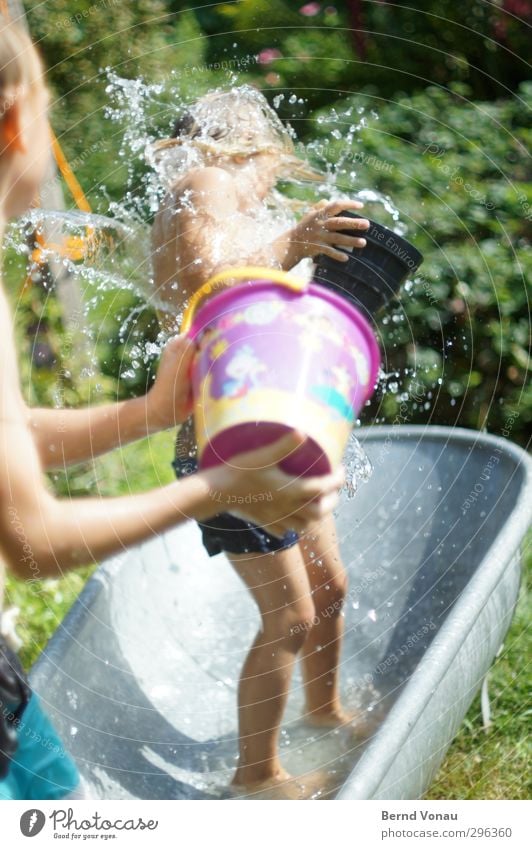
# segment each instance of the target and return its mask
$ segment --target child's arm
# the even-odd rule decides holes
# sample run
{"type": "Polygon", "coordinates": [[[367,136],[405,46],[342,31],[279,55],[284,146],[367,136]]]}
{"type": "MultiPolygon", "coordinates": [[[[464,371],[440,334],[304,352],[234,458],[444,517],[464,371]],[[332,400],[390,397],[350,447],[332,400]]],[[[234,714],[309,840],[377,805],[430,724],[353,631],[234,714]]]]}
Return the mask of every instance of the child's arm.
{"type": "Polygon", "coordinates": [[[304,442],[301,436],[290,434],[273,445],[234,458],[235,467],[220,466],[146,493],[118,498],[55,499],[43,485],[38,459],[30,436],[21,423],[17,425],[0,426],[2,445],[0,449],[0,550],[13,571],[21,578],[45,578],[123,550],[188,519],[205,520],[218,511],[220,503],[240,504],[249,499],[241,516],[269,529],[272,534],[281,536],[291,528],[301,533],[333,509],[337,501],[337,490],[342,484],[341,473],[321,478],[305,479],[290,478],[278,469],[276,463],[304,442]]]}
{"type": "Polygon", "coordinates": [[[259,265],[280,267],[286,270],[294,267],[301,259],[323,253],[337,260],[346,261],[348,257],[345,251],[335,249],[335,244],[346,248],[363,247],[367,242],[359,236],[342,234],[339,230],[365,231],[369,226],[368,220],[338,217],[338,212],[347,209],[358,210],[364,205],[359,202],[346,200],[328,202],[324,200],[315,205],[296,225],[261,247],[250,250],[236,240],[232,219],[238,211],[238,201],[234,178],[222,169],[213,167],[196,170],[180,183],[175,199],[176,221],[178,218],[179,241],[180,277],[196,288],[214,274],[237,265],[259,265]],[[186,204],[181,200],[186,196],[186,204]]]}
{"type": "Polygon", "coordinates": [[[150,434],[183,422],[190,415],[192,402],[189,374],[194,347],[192,341],[176,337],[169,341],[163,353],[154,385],[145,396],[117,403],[72,410],[39,409],[31,408],[27,410],[28,421],[44,469],[61,467],[95,457],[118,446],[145,437],[150,434]]]}

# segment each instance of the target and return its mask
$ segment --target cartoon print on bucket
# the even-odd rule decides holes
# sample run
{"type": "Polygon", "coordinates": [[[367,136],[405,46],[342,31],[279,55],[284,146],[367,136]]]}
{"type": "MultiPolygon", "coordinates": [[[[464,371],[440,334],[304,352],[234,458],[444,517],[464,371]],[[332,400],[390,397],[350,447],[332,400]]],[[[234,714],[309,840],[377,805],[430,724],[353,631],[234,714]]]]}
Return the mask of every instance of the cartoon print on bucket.
{"type": "Polygon", "coordinates": [[[315,384],[310,386],[310,392],[339,415],[345,418],[351,423],[353,418],[353,412],[350,399],[353,384],[353,380],[347,370],[344,366],[335,366],[324,370],[324,382],[321,384],[315,384]]]}
{"type": "Polygon", "coordinates": [[[250,345],[246,344],[236,350],[227,364],[225,368],[225,372],[228,378],[224,382],[222,388],[222,395],[227,397],[236,398],[242,397],[250,389],[261,385],[260,377],[267,369],[266,365],[258,359],[250,345]]]}

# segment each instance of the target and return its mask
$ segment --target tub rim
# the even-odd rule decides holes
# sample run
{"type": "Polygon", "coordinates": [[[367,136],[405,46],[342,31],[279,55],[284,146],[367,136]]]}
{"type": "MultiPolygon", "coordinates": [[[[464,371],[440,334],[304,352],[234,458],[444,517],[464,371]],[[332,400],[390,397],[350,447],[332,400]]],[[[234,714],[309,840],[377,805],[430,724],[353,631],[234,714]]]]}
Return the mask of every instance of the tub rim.
{"type": "Polygon", "coordinates": [[[487,552],[477,565],[475,571],[446,617],[434,639],[405,685],[382,725],[367,746],[337,795],[338,800],[364,800],[371,799],[422,715],[431,698],[459,652],[471,630],[471,621],[475,622],[506,571],[512,564],[532,519],[532,460],[521,447],[502,437],[470,429],[444,426],[406,425],[392,426],[363,427],[356,433],[361,435],[361,443],[376,441],[378,436],[388,436],[401,440],[420,437],[420,443],[426,439],[467,444],[473,449],[477,444],[500,449],[514,461],[515,467],[504,488],[503,493],[519,471],[523,477],[518,502],[493,540],[487,552]]]}

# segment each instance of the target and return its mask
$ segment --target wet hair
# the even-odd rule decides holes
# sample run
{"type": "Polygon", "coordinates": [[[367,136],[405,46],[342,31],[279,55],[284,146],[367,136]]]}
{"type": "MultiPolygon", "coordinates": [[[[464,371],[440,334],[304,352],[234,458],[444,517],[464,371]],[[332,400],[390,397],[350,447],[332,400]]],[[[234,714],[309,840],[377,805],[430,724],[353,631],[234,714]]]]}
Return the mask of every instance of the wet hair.
{"type": "Polygon", "coordinates": [[[32,85],[41,75],[41,64],[36,50],[28,34],[20,27],[6,20],[4,16],[0,14],[0,122],[7,110],[5,102],[10,100],[14,95],[14,89],[19,86],[26,85],[32,85]]]}
{"type": "Polygon", "coordinates": [[[216,89],[199,98],[176,120],[171,138],[157,140],[147,148],[147,158],[158,170],[164,182],[170,183],[191,168],[204,166],[213,155],[219,157],[252,156],[261,153],[273,153],[279,157],[279,179],[302,179],[323,181],[323,175],[297,156],[294,148],[293,131],[282,123],[276,112],[271,108],[263,93],[249,85],[244,85],[228,90],[216,89]]]}
{"type": "MultiPolygon", "coordinates": [[[[186,112],[180,118],[176,120],[171,138],[178,139],[185,137],[193,139],[201,135],[203,129],[190,112],[186,112]]],[[[225,137],[229,131],[228,127],[209,126],[208,133],[209,138],[217,141],[225,137]]]]}
{"type": "Polygon", "coordinates": [[[175,122],[171,138],[177,139],[185,135],[189,136],[192,138],[196,135],[199,130],[199,126],[190,112],[186,112],[179,118],[175,122]]]}
{"type": "Polygon", "coordinates": [[[273,111],[262,93],[247,84],[228,91],[217,89],[200,98],[176,120],[171,138],[178,143],[194,142],[206,151],[225,155],[248,154],[265,150],[292,153],[293,143],[290,134],[273,111]]]}

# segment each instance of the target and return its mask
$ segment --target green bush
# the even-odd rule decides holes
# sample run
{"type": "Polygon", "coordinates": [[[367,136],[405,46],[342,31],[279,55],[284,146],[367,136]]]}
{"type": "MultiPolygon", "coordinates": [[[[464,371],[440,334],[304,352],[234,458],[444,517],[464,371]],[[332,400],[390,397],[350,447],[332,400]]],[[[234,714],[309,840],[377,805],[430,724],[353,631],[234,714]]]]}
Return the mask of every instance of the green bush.
{"type": "Polygon", "coordinates": [[[399,92],[413,93],[433,83],[444,87],[455,81],[468,83],[474,97],[481,99],[507,97],[529,76],[528,57],[528,24],[532,19],[530,4],[512,0],[497,4],[476,0],[458,4],[452,0],[431,0],[420,4],[368,3],[294,3],[289,0],[241,0],[237,3],[221,3],[215,7],[192,3],[199,22],[209,37],[207,58],[211,62],[236,48],[240,55],[269,48],[278,51],[280,57],[257,70],[256,79],[275,89],[287,88],[307,97],[310,111],[331,101],[331,92],[353,92],[368,88],[382,96],[390,97],[399,92]]]}
{"type": "MultiPolygon", "coordinates": [[[[514,100],[488,103],[467,101],[463,86],[450,94],[434,87],[390,103],[367,94],[339,102],[334,110],[314,114],[314,135],[321,139],[326,160],[337,163],[337,184],[354,197],[362,189],[375,189],[392,198],[410,239],[426,257],[416,279],[405,287],[395,308],[378,321],[390,391],[379,393],[369,412],[379,420],[453,424],[502,433],[524,444],[528,437],[532,415],[532,396],[529,378],[529,317],[531,256],[527,246],[532,230],[532,175],[529,156],[530,134],[527,115],[532,104],[532,83],[525,83],[514,100]],[[364,109],[365,124],[350,143],[334,138],[334,129],[344,138],[357,109],[364,109]]],[[[365,213],[390,226],[394,222],[380,203],[366,203],[365,213]]]]}

